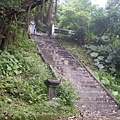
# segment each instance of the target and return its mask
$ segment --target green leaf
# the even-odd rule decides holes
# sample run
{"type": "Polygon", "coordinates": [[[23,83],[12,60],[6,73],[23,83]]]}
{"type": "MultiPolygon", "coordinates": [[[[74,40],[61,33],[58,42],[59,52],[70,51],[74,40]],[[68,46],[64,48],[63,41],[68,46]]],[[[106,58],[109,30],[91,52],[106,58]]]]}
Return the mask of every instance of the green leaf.
{"type": "Polygon", "coordinates": [[[118,91],[112,91],[112,93],[115,97],[116,96],[118,95],[118,91]]]}
{"type": "Polygon", "coordinates": [[[107,63],[111,63],[113,58],[110,54],[105,61],[107,63]]]}
{"type": "Polygon", "coordinates": [[[18,69],[19,67],[16,63],[13,67],[14,70],[18,69]]]}
{"type": "Polygon", "coordinates": [[[102,78],[101,82],[105,85],[110,85],[110,81],[105,77],[102,77],[102,78]]]}
{"type": "Polygon", "coordinates": [[[11,104],[12,103],[12,99],[8,98],[7,97],[7,101],[6,99],[7,103],[11,104]]]}
{"type": "Polygon", "coordinates": [[[7,65],[7,70],[10,71],[12,70],[11,66],[7,65]]]}
{"type": "Polygon", "coordinates": [[[102,64],[98,62],[94,64],[100,69],[100,70],[104,68],[105,66],[102,64]]]}
{"type": "Polygon", "coordinates": [[[12,84],[6,83],[5,86],[5,88],[10,88],[14,85],[12,84]]]}
{"type": "Polygon", "coordinates": [[[23,72],[16,70],[14,70],[14,73],[17,75],[23,72]]]}
{"type": "Polygon", "coordinates": [[[115,67],[113,67],[108,69],[111,71],[114,72],[116,71],[115,67]]]}
{"type": "Polygon", "coordinates": [[[94,58],[95,58],[100,54],[96,52],[92,52],[94,53],[90,53],[90,56],[94,58]]]}
{"type": "Polygon", "coordinates": [[[98,73],[96,72],[94,73],[97,79],[99,80],[100,78],[98,73]]]}
{"type": "Polygon", "coordinates": [[[98,56],[99,61],[100,60],[103,60],[104,58],[104,56],[98,56]]]}
{"type": "Polygon", "coordinates": [[[87,47],[93,51],[96,51],[97,50],[97,46],[93,45],[91,45],[87,47]]]}
{"type": "Polygon", "coordinates": [[[100,60],[98,59],[94,59],[94,62],[100,62],[100,60]]]}

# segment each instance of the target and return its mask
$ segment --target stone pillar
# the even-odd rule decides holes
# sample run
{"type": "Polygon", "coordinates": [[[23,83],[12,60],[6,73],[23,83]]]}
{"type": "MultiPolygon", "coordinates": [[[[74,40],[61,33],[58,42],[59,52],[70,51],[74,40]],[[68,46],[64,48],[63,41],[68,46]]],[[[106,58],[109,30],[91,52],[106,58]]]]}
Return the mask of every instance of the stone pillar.
{"type": "Polygon", "coordinates": [[[56,89],[58,85],[59,85],[61,81],[60,80],[56,80],[48,79],[49,80],[45,80],[45,82],[44,82],[47,87],[48,97],[49,95],[49,100],[53,100],[51,99],[56,97],[56,89]]]}
{"type": "Polygon", "coordinates": [[[54,24],[52,24],[52,29],[51,27],[52,31],[51,29],[51,35],[53,35],[54,36],[55,29],[54,31],[55,27],[54,29],[54,24]]]}

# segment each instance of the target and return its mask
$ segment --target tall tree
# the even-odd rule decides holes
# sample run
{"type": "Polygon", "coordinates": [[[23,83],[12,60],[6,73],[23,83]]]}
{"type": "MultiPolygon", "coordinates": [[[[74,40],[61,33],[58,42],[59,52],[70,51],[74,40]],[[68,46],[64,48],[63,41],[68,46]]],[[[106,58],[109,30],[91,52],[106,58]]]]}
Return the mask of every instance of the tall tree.
{"type": "Polygon", "coordinates": [[[115,37],[113,38],[118,37],[120,37],[120,1],[118,0],[108,0],[107,4],[105,9],[103,9],[99,8],[96,13],[98,14],[95,14],[94,19],[92,19],[92,22],[91,27],[92,25],[91,29],[93,33],[94,31],[94,34],[101,37],[101,36],[106,35],[110,37],[110,38],[115,37]]]}
{"type": "MultiPolygon", "coordinates": [[[[11,26],[12,24],[17,23],[19,18],[25,18],[20,21],[25,21],[26,18],[28,21],[29,17],[29,11],[35,7],[44,3],[43,2],[42,0],[6,0],[8,1],[4,0],[1,0],[0,3],[0,29],[1,27],[0,34],[0,49],[5,50],[7,50],[8,42],[8,41],[10,37],[10,33],[12,33],[11,30],[12,32],[11,26]],[[27,12],[27,16],[25,16],[22,14],[24,13],[27,12]],[[24,17],[20,17],[20,16],[24,16],[24,17]]],[[[13,35],[16,36],[15,34],[17,33],[13,33],[13,35]]],[[[46,3],[47,0],[45,0],[46,3]]],[[[16,39],[14,37],[12,38],[16,39]]],[[[26,28],[27,30],[27,25],[26,28]]]]}
{"type": "Polygon", "coordinates": [[[109,32],[110,33],[110,37],[114,37],[119,36],[120,38],[120,1],[118,0],[108,0],[106,8],[107,15],[109,19],[109,24],[107,32],[109,32]]]}
{"type": "Polygon", "coordinates": [[[86,30],[88,30],[89,24],[91,20],[91,11],[90,13],[91,7],[91,2],[88,0],[68,0],[67,2],[63,4],[59,3],[58,15],[58,19],[57,20],[58,24],[56,24],[60,27],[68,28],[71,29],[75,29],[81,27],[86,30]]]}
{"type": "Polygon", "coordinates": [[[46,24],[47,28],[49,28],[51,24],[52,12],[54,1],[55,0],[50,0],[50,1],[47,13],[46,18],[46,24]]]}

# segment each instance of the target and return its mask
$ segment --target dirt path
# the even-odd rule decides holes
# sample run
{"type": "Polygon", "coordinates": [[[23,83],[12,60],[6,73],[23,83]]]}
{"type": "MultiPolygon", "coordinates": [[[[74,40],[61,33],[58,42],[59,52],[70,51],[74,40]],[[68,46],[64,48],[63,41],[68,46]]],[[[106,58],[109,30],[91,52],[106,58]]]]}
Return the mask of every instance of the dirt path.
{"type": "Polygon", "coordinates": [[[68,120],[120,120],[120,112],[119,107],[120,107],[116,101],[114,99],[107,91],[104,87],[104,86],[100,84],[92,74],[87,70],[85,66],[78,62],[74,56],[62,46],[59,43],[59,42],[54,39],[50,39],[48,36],[44,37],[37,35],[32,35],[32,38],[36,40],[37,41],[37,45],[40,52],[46,63],[49,64],[55,75],[58,79],[64,79],[70,82],[72,82],[71,83],[75,89],[76,93],[80,96],[80,101],[77,101],[76,103],[78,110],[79,110],[82,117],[83,118],[68,118],[68,120]]]}

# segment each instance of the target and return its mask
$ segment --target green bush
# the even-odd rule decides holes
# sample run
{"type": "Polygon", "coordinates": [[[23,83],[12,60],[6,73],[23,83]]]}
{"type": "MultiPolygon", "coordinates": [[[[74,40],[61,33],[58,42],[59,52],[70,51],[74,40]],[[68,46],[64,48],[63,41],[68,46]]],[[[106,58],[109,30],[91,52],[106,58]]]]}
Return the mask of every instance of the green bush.
{"type": "Polygon", "coordinates": [[[95,63],[95,64],[100,70],[103,69],[103,68],[108,70],[108,72],[117,73],[115,72],[119,71],[120,65],[120,54],[119,56],[120,50],[120,42],[119,40],[115,40],[112,44],[106,45],[91,45],[93,44],[89,45],[85,45],[85,48],[87,48],[87,50],[90,55],[93,59],[95,63]]]}
{"type": "Polygon", "coordinates": [[[115,97],[119,102],[120,100],[120,78],[118,78],[110,74],[105,71],[99,71],[94,73],[97,78],[104,84],[113,95],[114,97],[115,95],[115,97]]]}
{"type": "Polygon", "coordinates": [[[8,76],[17,75],[22,73],[23,72],[22,68],[23,70],[22,65],[22,63],[17,60],[14,55],[12,55],[9,53],[5,51],[3,52],[1,52],[0,57],[0,68],[1,74],[8,76]]]}
{"type": "Polygon", "coordinates": [[[57,95],[60,99],[58,100],[60,100],[62,104],[67,105],[74,106],[75,101],[79,98],[77,96],[74,92],[74,90],[70,83],[66,82],[62,82],[59,86],[57,90],[57,95]]]}

